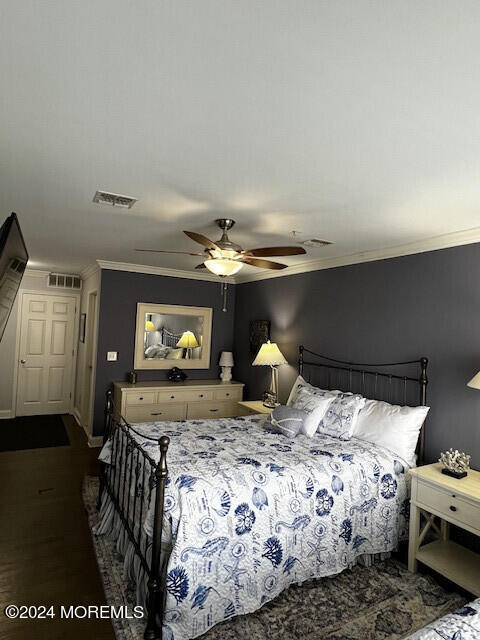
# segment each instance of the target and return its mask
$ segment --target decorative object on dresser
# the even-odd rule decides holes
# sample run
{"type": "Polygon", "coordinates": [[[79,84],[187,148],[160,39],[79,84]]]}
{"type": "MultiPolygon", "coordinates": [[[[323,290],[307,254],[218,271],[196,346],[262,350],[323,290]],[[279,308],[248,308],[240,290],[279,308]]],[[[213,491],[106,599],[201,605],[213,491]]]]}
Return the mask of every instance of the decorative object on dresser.
{"type": "Polygon", "coordinates": [[[450,448],[450,451],[442,452],[439,460],[444,466],[441,473],[457,479],[461,479],[467,476],[471,456],[463,452],[450,448]]]}
{"type": "Polygon", "coordinates": [[[258,414],[269,414],[273,411],[273,407],[266,407],[262,400],[256,400],[254,401],[240,401],[238,404],[244,409],[245,415],[258,414]]]}
{"type": "Polygon", "coordinates": [[[131,384],[136,384],[137,382],[137,375],[135,371],[130,371],[127,376],[127,381],[131,384]]]}
{"type": "Polygon", "coordinates": [[[168,376],[168,380],[174,383],[177,383],[185,381],[187,377],[187,375],[184,371],[177,367],[174,367],[169,371],[168,376]]]}
{"type": "Polygon", "coordinates": [[[249,330],[250,352],[252,356],[255,356],[258,352],[263,344],[269,341],[270,337],[270,322],[266,320],[250,320],[249,330]]]}
{"type": "Polygon", "coordinates": [[[183,369],[208,369],[210,365],[212,314],[212,308],[142,303],[137,303],[137,310],[134,359],[134,369],[139,370],[150,370],[169,369],[180,361],[183,369]]]}
{"type": "Polygon", "coordinates": [[[450,523],[480,537],[480,472],[470,470],[467,477],[460,483],[455,479],[442,474],[442,464],[436,463],[409,470],[412,479],[411,498],[409,548],[409,570],[415,573],[419,561],[433,569],[476,596],[480,596],[480,555],[454,542],[449,539],[449,527],[450,523]],[[429,532],[437,534],[438,540],[421,545],[429,532]]]}
{"type": "Polygon", "coordinates": [[[229,351],[222,351],[219,361],[219,365],[221,368],[220,379],[224,382],[230,382],[232,379],[232,368],[234,365],[233,353],[229,351]]]}
{"type": "Polygon", "coordinates": [[[288,363],[279,349],[276,343],[272,343],[269,341],[262,345],[256,357],[253,362],[253,366],[271,366],[271,378],[270,389],[264,394],[264,404],[266,407],[273,408],[278,404],[278,366],[288,363]]]}
{"type": "Polygon", "coordinates": [[[234,417],[240,414],[238,403],[243,397],[243,384],[238,382],[223,383],[218,380],[189,380],[184,382],[170,382],[165,381],[151,382],[140,382],[133,386],[128,383],[120,382],[114,382],[114,400],[116,411],[124,417],[126,421],[130,423],[208,418],[234,417]]]}

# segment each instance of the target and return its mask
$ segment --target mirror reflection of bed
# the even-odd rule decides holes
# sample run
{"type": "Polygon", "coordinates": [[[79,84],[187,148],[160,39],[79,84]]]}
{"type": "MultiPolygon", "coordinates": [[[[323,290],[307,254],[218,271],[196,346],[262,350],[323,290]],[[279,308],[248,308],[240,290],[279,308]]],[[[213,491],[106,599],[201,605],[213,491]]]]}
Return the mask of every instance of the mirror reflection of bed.
{"type": "Polygon", "coordinates": [[[144,347],[144,358],[148,360],[197,360],[201,358],[203,338],[203,316],[188,316],[172,314],[146,313],[145,318],[144,347]]]}

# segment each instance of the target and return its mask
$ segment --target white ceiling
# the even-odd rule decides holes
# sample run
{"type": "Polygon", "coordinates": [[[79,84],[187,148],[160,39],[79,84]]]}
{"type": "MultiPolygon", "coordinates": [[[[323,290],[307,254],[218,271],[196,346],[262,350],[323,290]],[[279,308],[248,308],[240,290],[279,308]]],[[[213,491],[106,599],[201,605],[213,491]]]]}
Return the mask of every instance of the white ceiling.
{"type": "Polygon", "coordinates": [[[219,238],[211,220],[222,215],[238,220],[231,238],[247,247],[287,242],[292,229],[336,243],[329,248],[309,250],[309,256],[285,260],[290,263],[384,248],[480,226],[480,5],[477,1],[257,0],[81,0],[18,0],[1,4],[0,63],[1,82],[0,193],[1,217],[14,210],[19,214],[34,267],[54,267],[76,271],[98,258],[191,270],[199,260],[189,256],[158,256],[135,253],[135,247],[193,249],[195,245],[180,232],[186,228],[219,238]],[[134,196],[139,200],[131,211],[91,203],[97,188],[134,196]]]}

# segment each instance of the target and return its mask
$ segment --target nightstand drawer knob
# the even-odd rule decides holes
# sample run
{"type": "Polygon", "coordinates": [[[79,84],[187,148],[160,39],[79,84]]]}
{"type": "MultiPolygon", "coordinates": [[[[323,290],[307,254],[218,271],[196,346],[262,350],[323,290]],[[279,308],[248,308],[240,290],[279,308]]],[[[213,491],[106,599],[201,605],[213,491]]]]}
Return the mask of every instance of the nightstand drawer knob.
{"type": "Polygon", "coordinates": [[[452,505],[449,507],[451,511],[456,512],[457,510],[458,509],[454,506],[452,505]]]}

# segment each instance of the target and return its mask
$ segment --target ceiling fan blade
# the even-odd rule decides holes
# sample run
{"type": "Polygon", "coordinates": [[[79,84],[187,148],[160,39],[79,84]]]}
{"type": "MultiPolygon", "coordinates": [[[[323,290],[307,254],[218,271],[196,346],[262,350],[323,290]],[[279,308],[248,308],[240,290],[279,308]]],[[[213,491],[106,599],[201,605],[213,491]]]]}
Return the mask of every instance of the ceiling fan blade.
{"type": "Polygon", "coordinates": [[[205,269],[206,267],[204,263],[202,263],[198,264],[195,268],[196,269],[205,269]]]}
{"type": "Polygon", "coordinates": [[[283,246],[281,247],[269,247],[246,250],[242,253],[248,255],[261,257],[278,256],[301,255],[307,253],[303,247],[287,246],[283,246]]]}
{"type": "Polygon", "coordinates": [[[287,268],[288,265],[283,264],[267,260],[264,260],[255,258],[251,258],[247,256],[242,256],[239,261],[256,267],[263,268],[278,270],[282,269],[287,268]]]}
{"type": "Polygon", "coordinates": [[[205,236],[201,234],[194,232],[184,230],[183,232],[190,238],[208,249],[212,250],[216,250],[220,251],[220,248],[214,243],[205,236]]]}
{"type": "Polygon", "coordinates": [[[153,252],[157,253],[176,254],[180,254],[194,256],[203,256],[203,254],[201,253],[193,253],[181,251],[168,250],[164,250],[142,249],[135,249],[136,251],[141,252],[153,252]]]}

